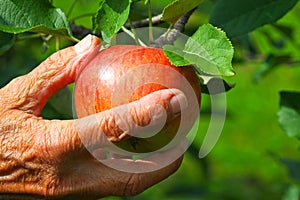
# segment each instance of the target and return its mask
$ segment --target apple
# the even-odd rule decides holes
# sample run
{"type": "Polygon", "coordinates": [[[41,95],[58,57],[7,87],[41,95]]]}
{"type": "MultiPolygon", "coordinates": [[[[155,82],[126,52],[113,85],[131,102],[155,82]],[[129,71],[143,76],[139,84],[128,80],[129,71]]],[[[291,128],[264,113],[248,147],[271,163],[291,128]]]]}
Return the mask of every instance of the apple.
{"type": "Polygon", "coordinates": [[[115,144],[120,148],[135,153],[145,153],[155,151],[164,147],[174,139],[175,135],[182,135],[178,138],[183,137],[192,127],[199,114],[199,107],[201,99],[201,91],[199,79],[195,72],[191,66],[177,67],[171,64],[162,49],[132,45],[116,45],[100,51],[96,57],[81,71],[76,81],[74,93],[74,100],[76,112],[78,118],[104,111],[113,107],[121,105],[137,100],[150,93],[159,90],[169,88],[176,88],[184,92],[188,101],[188,107],[185,112],[171,120],[166,122],[163,127],[158,133],[148,137],[140,137],[136,135],[115,144]],[[181,123],[185,123],[183,129],[180,129],[181,123]],[[178,134],[179,128],[182,133],[178,134]]]}

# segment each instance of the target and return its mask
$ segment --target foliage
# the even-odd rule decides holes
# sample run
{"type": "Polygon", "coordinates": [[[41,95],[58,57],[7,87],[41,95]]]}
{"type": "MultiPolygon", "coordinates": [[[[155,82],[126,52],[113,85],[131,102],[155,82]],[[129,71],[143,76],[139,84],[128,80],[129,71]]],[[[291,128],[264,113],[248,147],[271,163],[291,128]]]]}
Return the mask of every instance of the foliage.
{"type": "Polygon", "coordinates": [[[228,33],[229,37],[233,37],[247,33],[263,25],[275,22],[284,15],[292,8],[294,7],[298,0],[289,0],[291,1],[279,0],[276,1],[272,0],[246,0],[242,1],[236,0],[219,0],[216,4],[210,16],[210,22],[226,31],[228,33]]]}
{"type": "Polygon", "coordinates": [[[164,45],[163,48],[166,54],[172,63],[177,66],[195,65],[199,72],[201,71],[207,74],[214,75],[230,76],[234,75],[233,68],[232,70],[231,62],[233,55],[233,49],[231,45],[224,32],[221,31],[208,24],[205,24],[200,27],[187,41],[182,50],[181,51],[182,45],[164,45]]]}
{"type": "Polygon", "coordinates": [[[178,0],[174,1],[165,7],[162,14],[162,20],[167,21],[174,23],[182,16],[189,11],[195,8],[201,3],[205,0],[188,0],[190,1],[182,0],[178,0]]]}
{"type": "Polygon", "coordinates": [[[64,13],[58,8],[53,7],[48,1],[38,1],[30,0],[25,3],[22,1],[5,0],[1,0],[0,17],[1,15],[0,29],[1,31],[15,34],[24,32],[29,31],[37,32],[49,34],[70,35],[72,34],[66,17],[64,13]]]}
{"type": "Polygon", "coordinates": [[[298,92],[291,92],[284,91],[280,92],[280,101],[281,99],[280,106],[280,110],[278,113],[279,118],[279,122],[282,127],[289,136],[294,137],[298,137],[300,140],[300,103],[299,105],[300,99],[300,93],[298,92]]]}
{"type": "Polygon", "coordinates": [[[94,19],[93,24],[94,22],[94,31],[99,32],[99,30],[102,34],[102,37],[104,41],[109,43],[111,38],[120,30],[127,20],[129,15],[130,7],[130,1],[128,0],[119,1],[115,0],[110,0],[112,1],[102,1],[100,8],[97,14],[94,19]]]}
{"type": "MultiPolygon", "coordinates": [[[[228,105],[228,116],[221,140],[209,157],[199,160],[196,155],[203,139],[201,133],[206,131],[210,116],[210,97],[203,94],[203,104],[201,108],[201,124],[199,134],[188,152],[182,167],[175,175],[134,198],[139,199],[175,198],[210,199],[271,199],[283,197],[283,199],[295,199],[299,194],[299,152],[296,148],[298,140],[285,137],[281,133],[274,118],[278,101],[276,92],[280,91],[280,109],[278,113],[279,124],[288,135],[300,139],[299,78],[300,48],[300,22],[299,18],[300,6],[297,0],[217,0],[126,0],[122,1],[112,0],[61,0],[0,0],[0,85],[4,85],[13,78],[28,72],[52,53],[66,46],[73,45],[87,34],[96,34],[107,44],[111,43],[116,33],[125,32],[134,34],[134,28],[149,26],[149,23],[134,26],[146,18],[161,14],[161,20],[152,24],[170,31],[174,29],[179,19],[190,11],[194,11],[183,32],[190,37],[184,41],[179,41],[163,46],[166,54],[175,65],[194,65],[201,78],[205,75],[211,78],[203,83],[203,93],[208,93],[207,85],[223,82],[227,91],[228,105]],[[270,150],[275,157],[263,155],[270,150]],[[284,173],[285,168],[289,173],[289,177],[284,173]]],[[[65,119],[72,118],[71,108],[72,84],[50,99],[42,113],[42,117],[65,119]]],[[[215,95],[223,91],[215,91],[215,95]]]]}

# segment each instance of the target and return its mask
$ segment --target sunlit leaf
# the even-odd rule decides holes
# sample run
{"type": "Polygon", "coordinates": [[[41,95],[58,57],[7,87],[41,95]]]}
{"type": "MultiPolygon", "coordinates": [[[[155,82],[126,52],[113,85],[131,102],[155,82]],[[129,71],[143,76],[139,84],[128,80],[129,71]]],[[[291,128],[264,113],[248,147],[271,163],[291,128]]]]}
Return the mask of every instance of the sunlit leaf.
{"type": "Polygon", "coordinates": [[[19,0],[0,0],[0,30],[4,32],[13,33],[20,33],[28,31],[36,32],[40,32],[48,34],[71,35],[71,31],[66,17],[64,13],[58,8],[53,7],[48,0],[38,0],[40,1],[32,0],[25,0],[27,1],[19,0]]]}
{"type": "Polygon", "coordinates": [[[209,24],[205,24],[200,27],[187,41],[184,47],[180,46],[173,45],[164,45],[163,48],[165,53],[173,64],[177,66],[191,65],[195,65],[196,70],[198,70],[210,75],[232,76],[234,73],[231,62],[232,60],[234,51],[232,46],[225,33],[209,24]]]}
{"type": "Polygon", "coordinates": [[[282,199],[283,200],[298,200],[300,195],[300,186],[298,185],[291,185],[288,189],[286,193],[284,195],[282,199]]]}
{"type": "Polygon", "coordinates": [[[93,21],[94,32],[101,32],[102,34],[103,40],[108,43],[109,43],[111,38],[119,31],[126,22],[128,18],[130,9],[130,0],[121,0],[123,1],[115,0],[106,0],[106,1],[102,3],[98,12],[96,16],[93,21]]]}
{"type": "Polygon", "coordinates": [[[280,92],[280,111],[278,112],[279,122],[282,128],[286,133],[288,136],[300,138],[300,93],[298,92],[293,92],[284,91],[280,92]]]}

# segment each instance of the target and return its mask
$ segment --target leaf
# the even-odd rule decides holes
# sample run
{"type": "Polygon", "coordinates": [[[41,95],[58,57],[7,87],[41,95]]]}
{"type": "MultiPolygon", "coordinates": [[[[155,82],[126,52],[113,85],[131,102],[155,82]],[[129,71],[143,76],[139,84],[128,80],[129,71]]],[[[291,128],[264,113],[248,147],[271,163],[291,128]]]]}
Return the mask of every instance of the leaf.
{"type": "Polygon", "coordinates": [[[53,7],[48,0],[38,0],[40,1],[32,0],[25,0],[27,1],[19,0],[0,0],[0,30],[4,32],[12,33],[16,34],[28,31],[45,33],[48,34],[71,35],[71,31],[66,17],[64,13],[58,8],[53,7]]]}
{"type": "Polygon", "coordinates": [[[295,200],[299,199],[300,193],[300,186],[298,185],[291,185],[286,192],[283,197],[282,200],[295,200]]]}
{"type": "Polygon", "coordinates": [[[14,42],[14,35],[9,33],[1,32],[0,30],[0,55],[2,54],[13,46],[14,42]]]}
{"type": "Polygon", "coordinates": [[[172,22],[170,23],[175,23],[178,19],[189,11],[195,8],[203,2],[205,1],[203,0],[175,0],[175,1],[166,6],[163,11],[161,20],[172,22]]]}
{"type": "Polygon", "coordinates": [[[226,32],[229,37],[233,37],[247,33],[252,31],[257,28],[266,24],[272,23],[276,21],[286,14],[290,10],[295,6],[298,0],[245,0],[219,0],[216,4],[211,13],[209,22],[215,26],[222,28],[226,32]]]}
{"type": "Polygon", "coordinates": [[[286,133],[288,136],[300,138],[300,94],[299,92],[295,92],[281,91],[280,94],[280,110],[278,113],[279,122],[282,128],[286,133]]]}
{"type": "Polygon", "coordinates": [[[177,66],[194,65],[197,71],[203,72],[210,75],[231,76],[235,74],[232,67],[231,63],[233,56],[234,51],[232,46],[225,33],[209,24],[205,24],[200,27],[187,41],[183,47],[175,44],[174,46],[170,45],[164,45],[163,48],[166,55],[170,60],[171,63],[177,66]]]}
{"type": "Polygon", "coordinates": [[[126,22],[128,18],[130,9],[130,0],[121,0],[123,1],[115,0],[107,0],[101,4],[97,14],[93,21],[93,26],[94,32],[101,32],[102,34],[103,40],[108,43],[109,43],[111,38],[119,31],[126,22]]]}
{"type": "Polygon", "coordinates": [[[184,59],[184,48],[183,50],[182,46],[172,45],[164,45],[163,48],[165,54],[171,62],[173,65],[178,66],[186,66],[191,64],[190,62],[184,59]]]}

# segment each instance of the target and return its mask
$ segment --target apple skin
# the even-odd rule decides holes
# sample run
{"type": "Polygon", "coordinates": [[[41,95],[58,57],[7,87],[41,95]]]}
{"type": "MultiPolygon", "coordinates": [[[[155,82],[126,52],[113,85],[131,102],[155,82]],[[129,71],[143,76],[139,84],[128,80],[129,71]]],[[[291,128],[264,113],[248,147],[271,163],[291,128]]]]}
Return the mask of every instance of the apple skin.
{"type": "MultiPolygon", "coordinates": [[[[101,51],[81,72],[76,81],[74,96],[74,100],[77,117],[79,118],[106,110],[110,109],[113,107],[137,100],[150,93],[159,90],[169,88],[177,88],[185,93],[186,87],[183,82],[178,79],[178,74],[186,79],[194,91],[197,101],[196,105],[190,105],[190,99],[188,99],[193,97],[186,96],[189,104],[186,110],[188,113],[188,123],[182,135],[185,135],[192,127],[199,113],[194,111],[199,109],[201,98],[201,90],[199,80],[192,67],[188,66],[180,67],[173,66],[165,55],[162,49],[130,45],[116,45],[101,51]],[[120,85],[119,81],[125,76],[126,81],[120,85]],[[132,75],[126,76],[129,71],[133,71],[132,75]],[[137,81],[140,87],[132,83],[137,81]],[[177,73],[170,73],[170,70],[177,73]],[[118,85],[118,92],[115,91],[118,85]],[[134,71],[136,69],[136,74],[134,71]],[[198,106],[196,110],[195,107],[198,106]]],[[[178,133],[178,128],[181,122],[181,116],[178,116],[170,121],[167,121],[162,130],[158,133],[152,136],[145,138],[135,137],[131,137],[115,144],[126,151],[136,153],[146,153],[156,151],[166,146],[174,137],[178,133]]]]}

